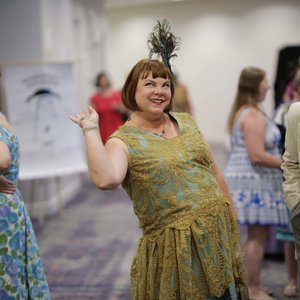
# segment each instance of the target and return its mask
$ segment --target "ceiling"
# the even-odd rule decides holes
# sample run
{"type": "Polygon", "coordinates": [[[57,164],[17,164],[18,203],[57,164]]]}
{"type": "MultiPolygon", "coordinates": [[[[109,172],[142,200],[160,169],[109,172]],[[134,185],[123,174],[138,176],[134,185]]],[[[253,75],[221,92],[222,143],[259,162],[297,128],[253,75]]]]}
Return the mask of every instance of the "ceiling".
{"type": "Polygon", "coordinates": [[[130,6],[145,5],[157,4],[174,2],[186,1],[184,2],[191,1],[199,1],[197,0],[105,0],[105,4],[107,9],[112,9],[126,7],[130,6]]]}

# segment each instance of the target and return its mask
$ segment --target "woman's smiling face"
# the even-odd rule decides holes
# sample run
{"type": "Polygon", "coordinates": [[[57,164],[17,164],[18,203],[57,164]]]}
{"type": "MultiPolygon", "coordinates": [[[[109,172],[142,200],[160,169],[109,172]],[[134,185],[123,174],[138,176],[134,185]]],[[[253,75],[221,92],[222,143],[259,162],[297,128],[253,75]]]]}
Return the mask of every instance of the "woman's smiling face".
{"type": "Polygon", "coordinates": [[[162,77],[153,78],[152,73],[153,72],[149,72],[149,73],[145,78],[141,75],[138,81],[135,94],[135,99],[137,104],[141,111],[144,111],[160,113],[164,112],[165,108],[170,104],[171,98],[171,84],[169,79],[161,78],[162,77]]]}

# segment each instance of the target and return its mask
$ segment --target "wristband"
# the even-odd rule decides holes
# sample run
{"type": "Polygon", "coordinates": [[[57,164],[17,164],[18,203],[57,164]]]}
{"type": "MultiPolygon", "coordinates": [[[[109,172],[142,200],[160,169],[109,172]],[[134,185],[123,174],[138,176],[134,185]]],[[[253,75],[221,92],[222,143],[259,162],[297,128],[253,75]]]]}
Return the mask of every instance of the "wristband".
{"type": "Polygon", "coordinates": [[[82,116],[79,120],[78,124],[81,128],[82,127],[81,124],[82,121],[85,120],[86,120],[93,124],[98,125],[98,122],[96,122],[90,119],[90,117],[84,116],[82,116]]]}
{"type": "Polygon", "coordinates": [[[92,130],[97,130],[98,132],[99,129],[97,125],[93,125],[91,126],[87,126],[82,128],[82,129],[84,136],[86,132],[92,130]]]}

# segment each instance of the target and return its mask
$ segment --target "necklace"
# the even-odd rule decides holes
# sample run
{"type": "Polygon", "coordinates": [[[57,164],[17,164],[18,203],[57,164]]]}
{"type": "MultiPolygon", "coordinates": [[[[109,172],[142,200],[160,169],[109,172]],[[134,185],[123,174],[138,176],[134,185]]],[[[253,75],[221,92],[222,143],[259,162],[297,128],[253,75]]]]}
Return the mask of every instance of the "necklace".
{"type": "MultiPolygon", "coordinates": [[[[165,125],[166,119],[164,115],[162,125],[162,129],[160,133],[154,132],[150,130],[147,130],[156,135],[163,138],[166,138],[165,125]]],[[[135,121],[133,120],[131,116],[129,116],[127,120],[127,121],[131,121],[139,128],[146,130],[147,129],[145,129],[141,126],[135,121]]]]}

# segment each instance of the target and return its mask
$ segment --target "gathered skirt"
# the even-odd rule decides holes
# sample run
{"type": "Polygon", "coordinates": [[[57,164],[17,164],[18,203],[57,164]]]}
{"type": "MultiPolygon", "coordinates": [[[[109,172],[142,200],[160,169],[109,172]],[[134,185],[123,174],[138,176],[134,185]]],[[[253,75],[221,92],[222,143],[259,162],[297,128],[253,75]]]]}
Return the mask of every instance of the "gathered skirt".
{"type": "Polygon", "coordinates": [[[210,300],[219,299],[228,300],[249,299],[245,282],[243,253],[238,226],[229,203],[224,203],[222,208],[217,215],[199,215],[186,229],[178,229],[170,227],[165,228],[155,239],[143,236],[140,240],[136,255],[132,263],[131,276],[131,300],[196,300],[210,300]]]}
{"type": "Polygon", "coordinates": [[[12,195],[0,193],[0,282],[0,300],[29,300],[38,299],[49,300],[51,299],[49,290],[38,249],[36,238],[33,229],[32,224],[19,191],[12,195]]]}
{"type": "Polygon", "coordinates": [[[247,153],[240,153],[232,154],[225,169],[224,175],[232,197],[238,217],[239,223],[243,225],[253,225],[272,226],[287,227],[289,221],[286,207],[284,201],[284,195],[282,185],[283,179],[281,169],[263,167],[254,164],[250,162],[247,153]]]}

